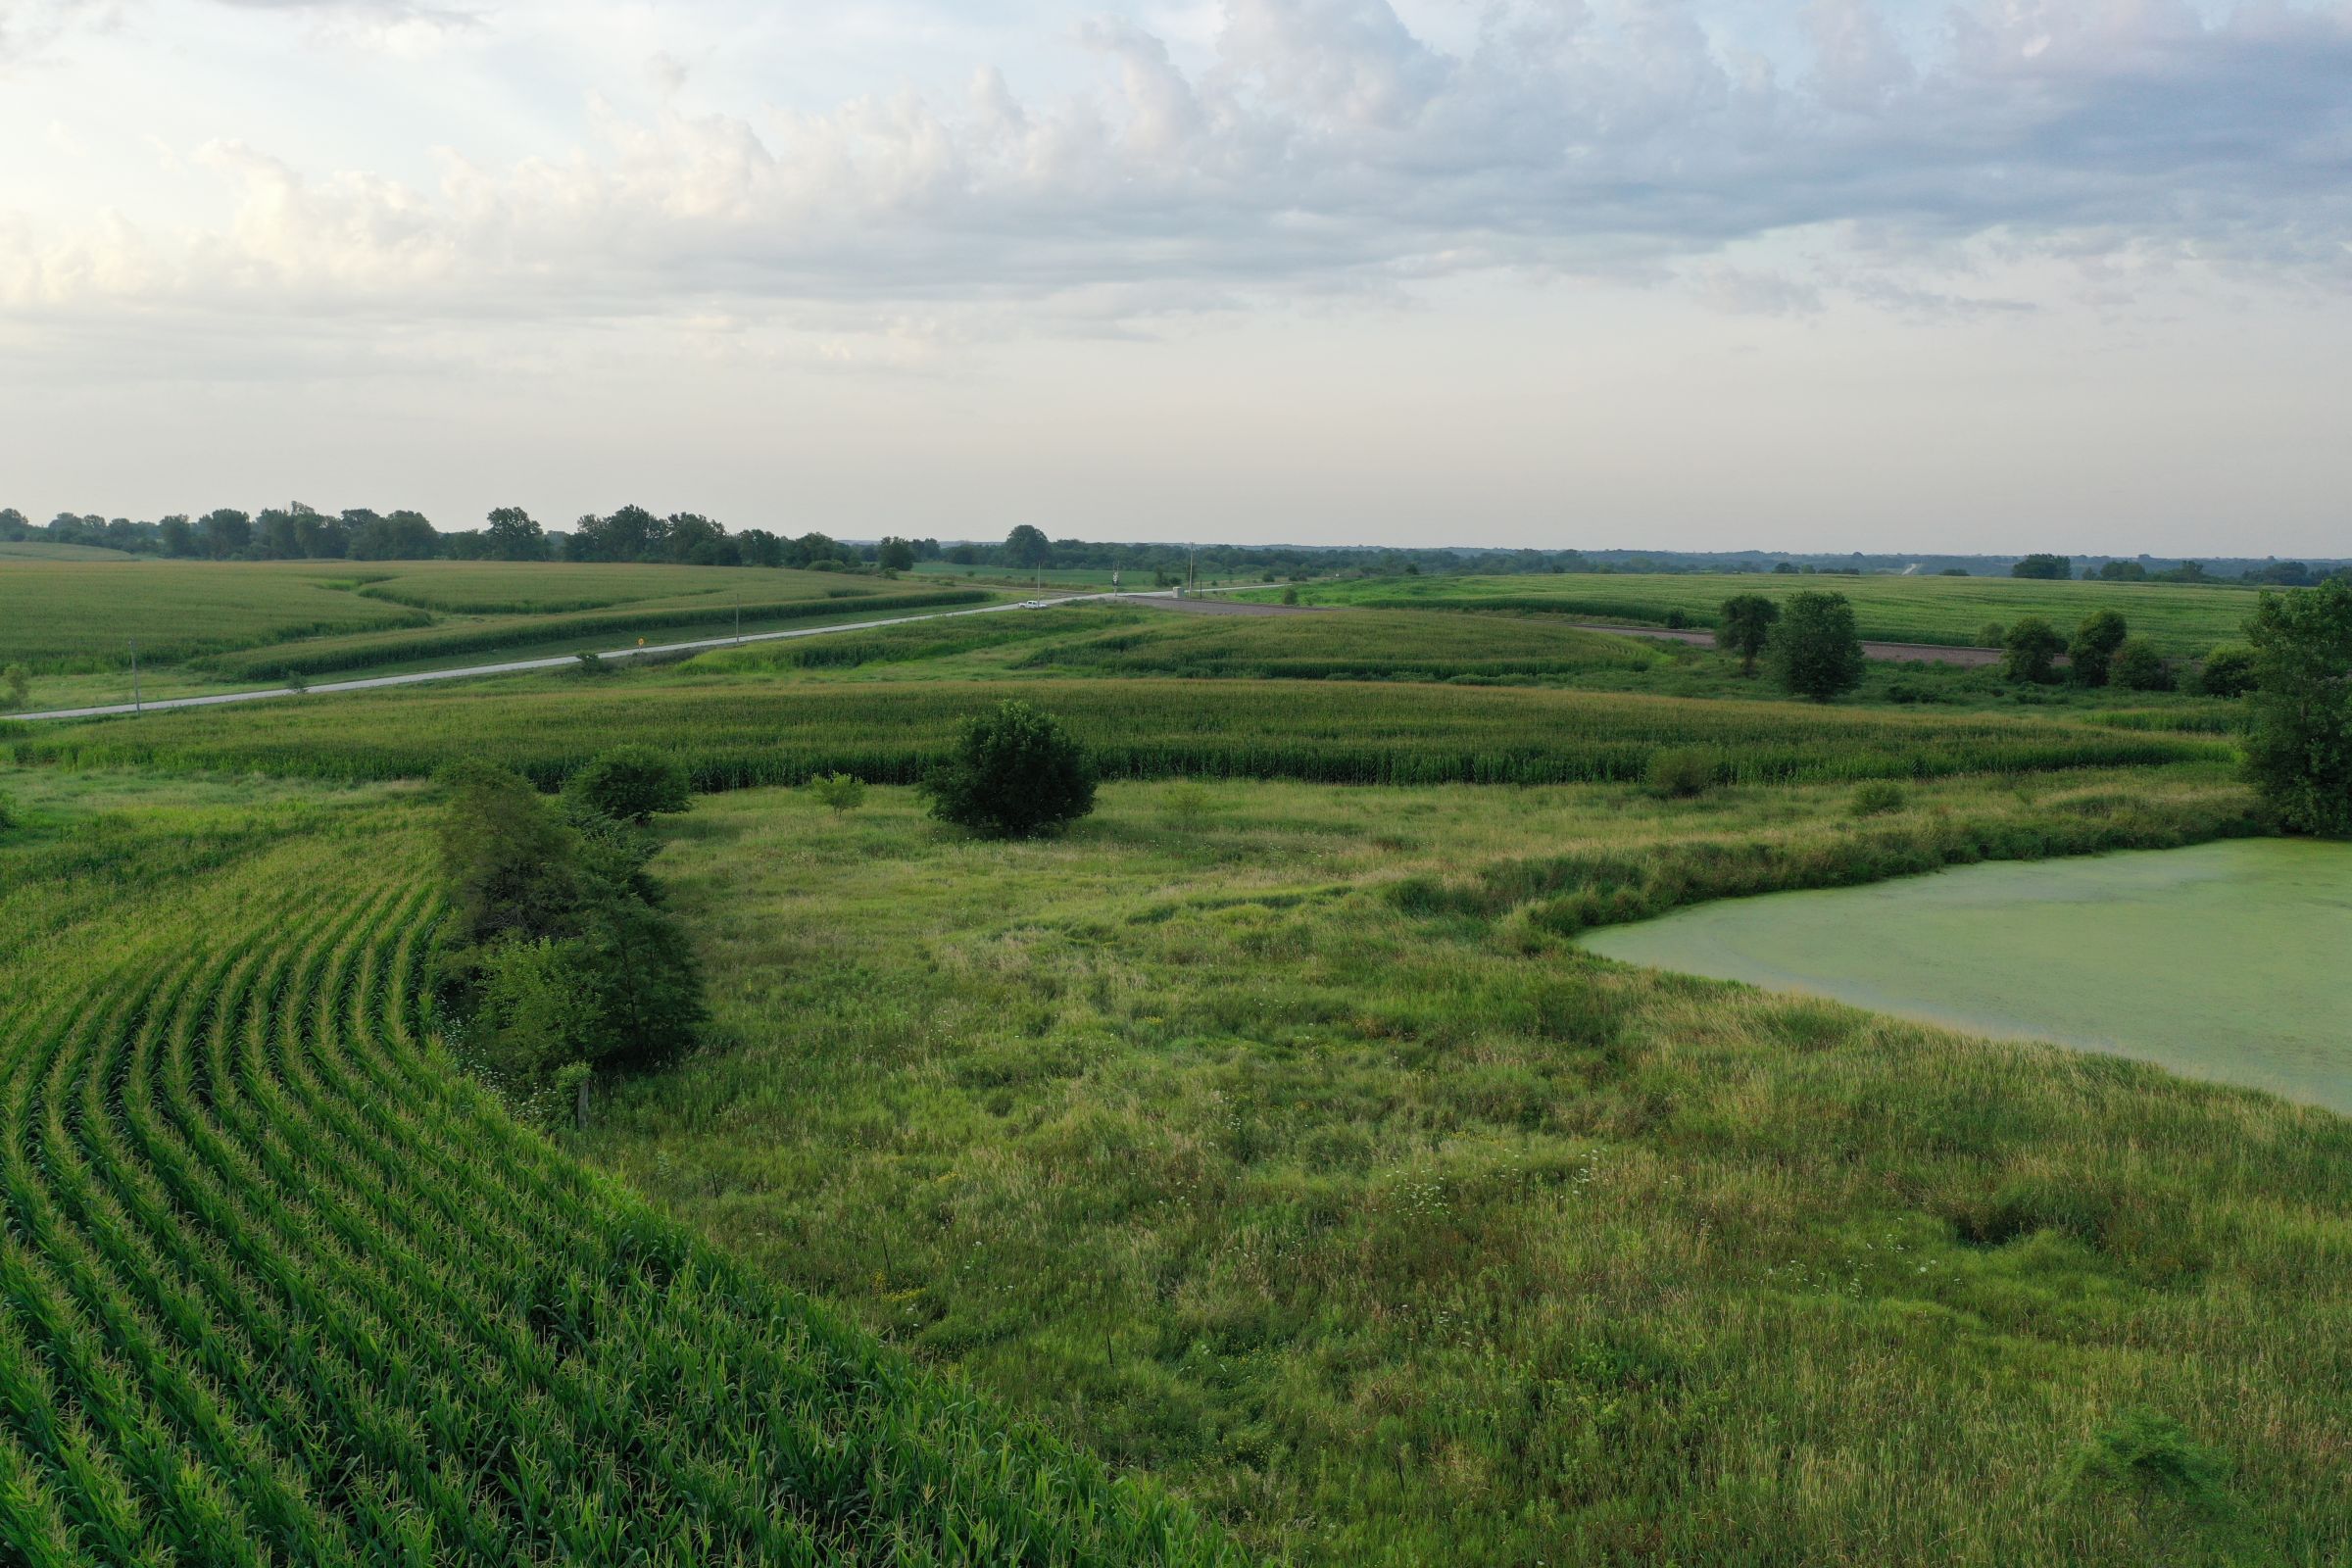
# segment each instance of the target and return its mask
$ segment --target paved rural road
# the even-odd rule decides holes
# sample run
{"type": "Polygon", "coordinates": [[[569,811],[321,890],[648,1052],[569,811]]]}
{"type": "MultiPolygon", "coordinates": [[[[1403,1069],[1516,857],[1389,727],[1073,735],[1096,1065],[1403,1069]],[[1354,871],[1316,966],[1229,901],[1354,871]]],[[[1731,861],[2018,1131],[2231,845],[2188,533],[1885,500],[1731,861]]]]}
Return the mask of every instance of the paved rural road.
{"type": "MultiPolygon", "coordinates": [[[[287,687],[152,700],[136,706],[126,703],[6,715],[22,720],[70,719],[132,714],[139,711],[211,707],[303,695],[320,695],[576,666],[578,655],[563,655],[455,668],[315,684],[299,693],[287,687]]],[[[1002,612],[1063,604],[1113,599],[1148,600],[1164,597],[1153,593],[1117,595],[1097,593],[787,630],[612,650],[598,657],[615,661],[706,651],[744,644],[834,634],[933,619],[1002,612]]]]}

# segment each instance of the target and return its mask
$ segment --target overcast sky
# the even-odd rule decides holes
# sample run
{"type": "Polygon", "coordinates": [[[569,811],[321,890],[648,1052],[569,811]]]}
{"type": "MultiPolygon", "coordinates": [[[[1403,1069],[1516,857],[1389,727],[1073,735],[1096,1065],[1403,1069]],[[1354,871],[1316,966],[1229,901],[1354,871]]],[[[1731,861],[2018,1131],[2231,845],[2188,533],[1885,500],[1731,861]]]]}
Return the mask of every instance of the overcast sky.
{"type": "Polygon", "coordinates": [[[1633,547],[2352,555],[2352,0],[1264,0],[1126,6],[1039,0],[0,0],[0,505],[139,516],[223,505],[415,506],[453,528],[513,503],[555,524],[628,501],[799,532],[993,537],[1019,520],[1083,537],[1633,547]]]}

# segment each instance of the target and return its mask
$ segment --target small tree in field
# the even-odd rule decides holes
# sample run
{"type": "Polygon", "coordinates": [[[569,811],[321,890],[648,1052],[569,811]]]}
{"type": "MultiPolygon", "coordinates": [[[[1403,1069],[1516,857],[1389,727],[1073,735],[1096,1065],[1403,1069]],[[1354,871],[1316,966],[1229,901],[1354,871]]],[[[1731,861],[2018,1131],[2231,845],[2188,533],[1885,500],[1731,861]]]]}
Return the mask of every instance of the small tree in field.
{"type": "Polygon", "coordinates": [[[818,801],[836,813],[845,813],[858,808],[863,803],[867,785],[861,777],[844,772],[811,776],[807,787],[818,801]]]}
{"type": "Polygon", "coordinates": [[[2131,691],[2168,691],[2174,689],[2175,679],[2169,663],[2153,644],[2141,637],[2129,637],[2117,647],[2108,659],[2108,680],[2112,686],[2131,691]]]}
{"type": "Polygon", "coordinates": [[[2255,684],[2250,699],[2252,721],[2246,749],[2247,774],[2289,830],[2324,835],[2352,835],[2352,581],[2338,577],[2316,588],[2280,595],[2265,592],[2248,629],[2255,656],[2255,684]]]}
{"type": "Polygon", "coordinates": [[[1002,703],[994,711],[967,720],[950,757],[930,772],[921,785],[934,815],[990,837],[1018,838],[1048,833],[1093,810],[1097,774],[1087,751],[1052,716],[1018,700],[1002,703]]]}
{"type": "Polygon", "coordinates": [[[2256,668],[2256,657],[2253,649],[2241,644],[2224,644],[2216,647],[2208,654],[2197,670],[2196,689],[2202,695],[2219,698],[2236,698],[2244,695],[2253,688],[2256,668]]]}
{"type": "Polygon", "coordinates": [[[2105,686],[2110,679],[2110,661],[2129,636],[2125,618],[2113,610],[2102,610],[2085,616],[2080,623],[2068,650],[2073,677],[2078,684],[2092,687],[2105,686]]]}
{"type": "Polygon", "coordinates": [[[12,663],[0,672],[0,687],[5,687],[7,706],[14,710],[24,710],[30,705],[30,674],[23,665],[12,663]]]}
{"type": "Polygon", "coordinates": [[[2010,629],[2004,641],[2004,672],[2010,680],[2045,684],[2054,679],[2054,660],[2066,648],[2065,640],[2045,618],[2029,615],[2017,621],[2010,629]]]}
{"type": "Polygon", "coordinates": [[[1825,703],[1860,684],[1866,665],[1850,602],[1841,593],[1802,592],[1789,597],[1769,642],[1777,674],[1784,688],[1791,694],[1825,703]]]}
{"type": "Polygon", "coordinates": [[[1741,594],[1726,599],[1720,607],[1715,646],[1720,650],[1736,654],[1741,659],[1741,675],[1753,677],[1758,659],[1765,649],[1775,623],[1780,619],[1781,610],[1774,600],[1759,594],[1741,594]]]}
{"type": "Polygon", "coordinates": [[[690,805],[691,781],[684,767],[673,758],[649,746],[627,745],[601,754],[564,783],[565,797],[618,822],[643,825],[655,814],[685,811],[690,805]]]}

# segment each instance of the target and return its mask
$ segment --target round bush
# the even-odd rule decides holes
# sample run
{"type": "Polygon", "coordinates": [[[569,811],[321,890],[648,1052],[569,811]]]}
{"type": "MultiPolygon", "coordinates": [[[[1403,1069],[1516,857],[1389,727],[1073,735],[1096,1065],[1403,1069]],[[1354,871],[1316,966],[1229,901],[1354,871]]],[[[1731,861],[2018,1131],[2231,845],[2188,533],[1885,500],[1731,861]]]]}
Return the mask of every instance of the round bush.
{"type": "Polygon", "coordinates": [[[2215,647],[2205,658],[2197,675],[2197,688],[2203,695],[2220,698],[2241,697],[2253,688],[2255,673],[2255,654],[2253,648],[2240,644],[2226,644],[2215,647]]]}
{"type": "Polygon", "coordinates": [[[569,799],[614,820],[643,825],[653,814],[685,811],[690,804],[691,781],[683,765],[668,755],[650,746],[627,745],[601,754],[567,780],[564,791],[569,799]]]}
{"type": "Polygon", "coordinates": [[[1652,752],[1645,770],[1644,783],[1654,794],[1669,798],[1690,798],[1698,795],[1714,784],[1717,770],[1715,759],[1706,752],[1689,748],[1665,748],[1652,752]]]}
{"type": "Polygon", "coordinates": [[[2108,680],[2114,687],[2133,691],[2167,691],[2173,688],[2174,678],[2169,664],[2152,644],[2139,637],[2129,637],[2113,651],[2108,660],[2108,680]]]}
{"type": "Polygon", "coordinates": [[[934,815],[989,837],[1023,838],[1051,832],[1092,811],[1098,773],[1087,751],[1054,716],[1013,699],[966,722],[950,757],[932,770],[921,784],[934,815]]]}

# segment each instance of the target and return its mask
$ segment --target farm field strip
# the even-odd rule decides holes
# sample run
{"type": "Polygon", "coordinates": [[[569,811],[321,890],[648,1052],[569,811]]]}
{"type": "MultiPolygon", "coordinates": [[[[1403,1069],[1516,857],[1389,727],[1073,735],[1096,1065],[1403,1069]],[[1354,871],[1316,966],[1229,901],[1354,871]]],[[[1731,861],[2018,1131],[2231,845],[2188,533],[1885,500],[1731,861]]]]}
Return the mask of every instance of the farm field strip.
{"type": "Polygon", "coordinates": [[[755,1278],[514,1125],[415,1031],[413,1008],[437,909],[413,808],[352,807],[185,889],[167,876],[138,906],[48,932],[41,987],[0,959],[0,1278],[13,1307],[0,1321],[0,1529],[13,1560],[39,1564],[303,1563],[828,1563],[846,1554],[976,1567],[1016,1548],[1042,1563],[1239,1563],[1245,1559],[1181,1509],[905,1365],[863,1337],[755,1278]]]}
{"type": "Polygon", "coordinates": [[[2229,746],[2202,738],[2027,719],[1537,689],[1318,682],[1110,679],[907,682],[878,703],[871,687],[833,683],[756,682],[678,670],[603,682],[553,682],[479,693],[355,693],[340,701],[224,714],[194,710],[21,729],[0,746],[19,762],[246,771],[345,781],[423,776],[459,756],[497,760],[549,786],[604,749],[626,740],[657,745],[681,758],[702,790],[799,782],[816,772],[849,771],[877,782],[913,782],[967,715],[1007,697],[1037,702],[1060,713],[1092,747],[1107,775],[1286,777],[1337,783],[1544,783],[1640,779],[1660,749],[1693,749],[1719,781],[1751,783],[2043,770],[2229,758],[2229,746]]]}
{"type": "MultiPolygon", "coordinates": [[[[301,695],[343,693],[578,667],[578,655],[565,655],[320,683],[302,688],[278,687],[155,699],[138,705],[121,703],[5,715],[23,721],[75,719],[137,714],[152,710],[215,707],[301,695]]],[[[918,621],[1023,608],[1017,604],[999,604],[938,612],[762,632],[652,646],[631,646],[597,652],[596,658],[623,662],[761,643],[889,627],[918,621]]],[[[908,596],[916,604],[929,602],[929,596],[908,596]]]]}
{"type": "Polygon", "coordinates": [[[1600,573],[1490,577],[1408,577],[1300,585],[1304,603],[1577,616],[1592,620],[1665,624],[1670,614],[1696,628],[1712,627],[1723,599],[1750,592],[1778,599],[1799,591],[1840,592],[1853,602],[1859,632],[1866,640],[1969,647],[1987,623],[2008,624],[2030,615],[2044,617],[2065,632],[2095,610],[2114,610],[2170,657],[2196,658],[2220,643],[2238,641],[2258,599],[2248,590],[2221,587],[1997,578],[1805,575],[1766,573],[1669,574],[1600,573]]]}

